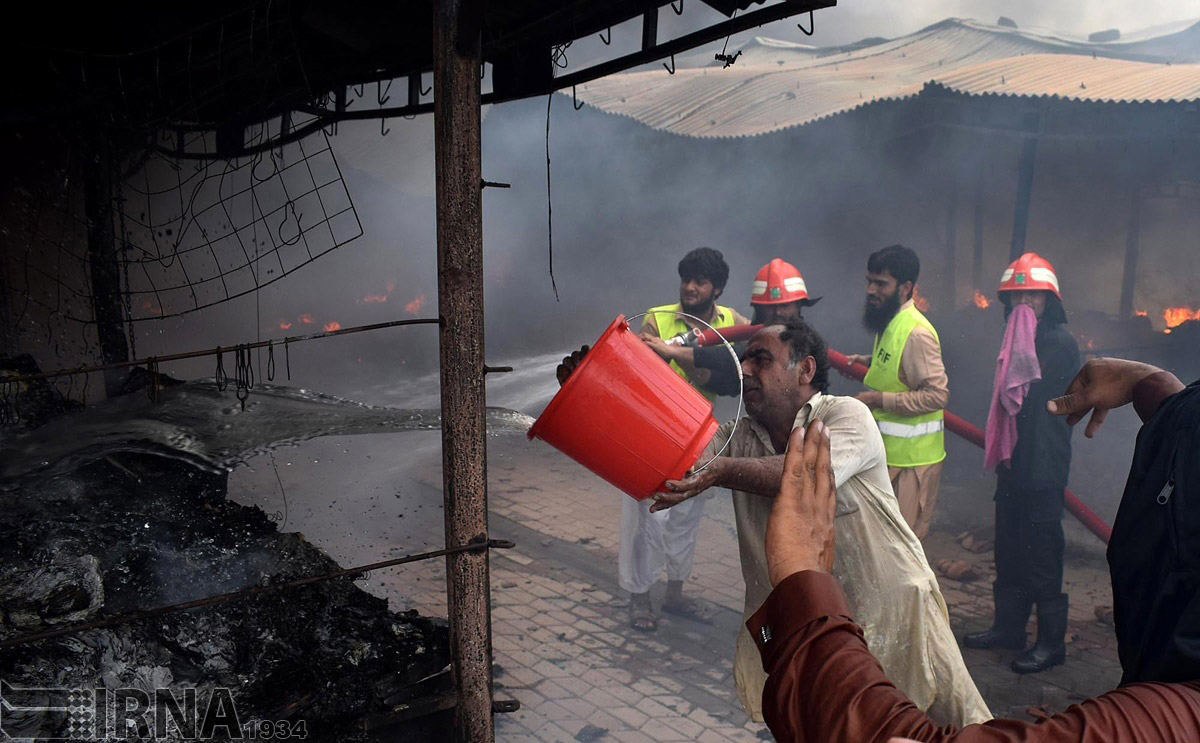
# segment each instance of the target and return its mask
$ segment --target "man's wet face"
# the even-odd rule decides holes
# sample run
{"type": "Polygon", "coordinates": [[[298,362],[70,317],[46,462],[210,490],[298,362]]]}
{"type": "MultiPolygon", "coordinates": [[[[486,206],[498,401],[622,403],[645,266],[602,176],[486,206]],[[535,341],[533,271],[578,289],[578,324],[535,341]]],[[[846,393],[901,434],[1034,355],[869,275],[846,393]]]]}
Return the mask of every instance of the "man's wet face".
{"type": "Polygon", "coordinates": [[[745,407],[751,418],[759,418],[764,411],[785,406],[798,387],[796,368],[790,364],[790,346],[778,337],[783,327],[775,326],[760,331],[751,338],[743,355],[742,363],[745,407]]]}
{"type": "Polygon", "coordinates": [[[708,314],[720,293],[709,279],[701,277],[689,277],[681,279],[680,290],[680,302],[682,310],[686,313],[702,317],[708,314]]]}

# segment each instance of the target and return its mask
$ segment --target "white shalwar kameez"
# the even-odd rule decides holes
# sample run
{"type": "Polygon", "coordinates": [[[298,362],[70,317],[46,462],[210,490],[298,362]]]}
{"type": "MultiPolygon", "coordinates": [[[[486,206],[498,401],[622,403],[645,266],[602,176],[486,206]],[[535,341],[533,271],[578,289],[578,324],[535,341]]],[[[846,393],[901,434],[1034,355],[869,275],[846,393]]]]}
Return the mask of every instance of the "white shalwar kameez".
{"type": "MultiPolygon", "coordinates": [[[[828,425],[837,496],[833,574],[842,585],[855,620],[862,627],[868,646],[891,681],[938,724],[962,726],[992,718],[967,669],[949,625],[946,605],[919,541],[902,517],[890,483],[882,439],[869,409],[857,399],[816,393],[800,411],[794,424],[801,427],[816,418],[828,425]]],[[[762,721],[761,699],[766,678],[758,652],[744,623],[765,601],[771,591],[765,552],[766,526],[774,498],[735,490],[733,496],[742,570],[746,588],[743,623],[737,641],[734,666],[736,688],[744,708],[754,721],[762,721]]],[[[743,418],[725,455],[737,457],[763,457],[777,454],[766,430],[748,418],[743,418]]],[[[719,429],[703,458],[707,459],[726,438],[733,424],[728,422],[719,429]]]]}

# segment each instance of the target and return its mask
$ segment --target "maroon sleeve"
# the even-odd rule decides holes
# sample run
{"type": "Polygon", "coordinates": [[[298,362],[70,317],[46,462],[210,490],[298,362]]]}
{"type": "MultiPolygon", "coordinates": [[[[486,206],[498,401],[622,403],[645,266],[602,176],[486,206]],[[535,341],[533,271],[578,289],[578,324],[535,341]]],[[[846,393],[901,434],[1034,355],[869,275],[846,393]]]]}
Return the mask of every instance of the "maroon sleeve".
{"type": "Polygon", "coordinates": [[[777,740],[810,743],[833,741],[886,741],[894,735],[926,742],[982,743],[1080,741],[1086,732],[1089,743],[1116,741],[1200,740],[1200,684],[1137,684],[1124,687],[1036,723],[1011,720],[995,720],[957,730],[952,727],[940,728],[888,681],[851,618],[838,582],[828,574],[808,571],[793,574],[780,583],[747,625],[761,653],[768,676],[763,698],[764,717],[777,740]]]}
{"type": "Polygon", "coordinates": [[[1133,404],[1136,411],[1143,423],[1148,422],[1153,416],[1166,398],[1184,389],[1184,385],[1174,374],[1164,371],[1159,371],[1143,379],[1136,384],[1132,392],[1133,404]]]}

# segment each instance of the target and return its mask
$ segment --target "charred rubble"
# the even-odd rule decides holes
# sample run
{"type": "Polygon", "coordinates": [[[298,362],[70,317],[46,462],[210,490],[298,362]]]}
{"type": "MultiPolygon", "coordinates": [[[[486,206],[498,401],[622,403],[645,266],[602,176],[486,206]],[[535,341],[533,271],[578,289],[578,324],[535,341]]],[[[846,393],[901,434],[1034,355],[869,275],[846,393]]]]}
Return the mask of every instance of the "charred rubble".
{"type": "MultiPolygon", "coordinates": [[[[354,741],[401,734],[405,740],[438,739],[447,713],[420,716],[421,710],[439,710],[449,686],[447,630],[443,621],[388,611],[387,602],[358,588],[351,578],[339,578],[216,605],[0,649],[0,678],[11,687],[50,687],[74,689],[196,689],[201,700],[219,688],[229,689],[240,720],[304,720],[309,740],[354,741]]],[[[341,567],[297,533],[281,533],[263,511],[227,500],[227,475],[205,472],[178,460],[133,453],[108,455],[64,476],[0,487],[0,641],[245,588],[336,571],[341,567]]],[[[16,724],[29,736],[65,736],[62,719],[6,711],[5,732],[11,736],[16,724]]]]}

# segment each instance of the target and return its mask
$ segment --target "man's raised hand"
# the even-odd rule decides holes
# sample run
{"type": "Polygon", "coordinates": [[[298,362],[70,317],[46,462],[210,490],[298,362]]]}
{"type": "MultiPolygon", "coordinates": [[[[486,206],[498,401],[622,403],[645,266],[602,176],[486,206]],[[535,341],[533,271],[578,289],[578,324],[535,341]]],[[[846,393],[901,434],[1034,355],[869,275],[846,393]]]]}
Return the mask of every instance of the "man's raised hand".
{"type": "Polygon", "coordinates": [[[832,569],[834,550],[834,518],[836,502],[835,481],[831,464],[829,433],[824,423],[815,420],[805,428],[796,428],[790,436],[780,491],[774,503],[767,526],[766,549],[769,577],[773,587],[793,573],[806,570],[828,572],[832,569]]]}

